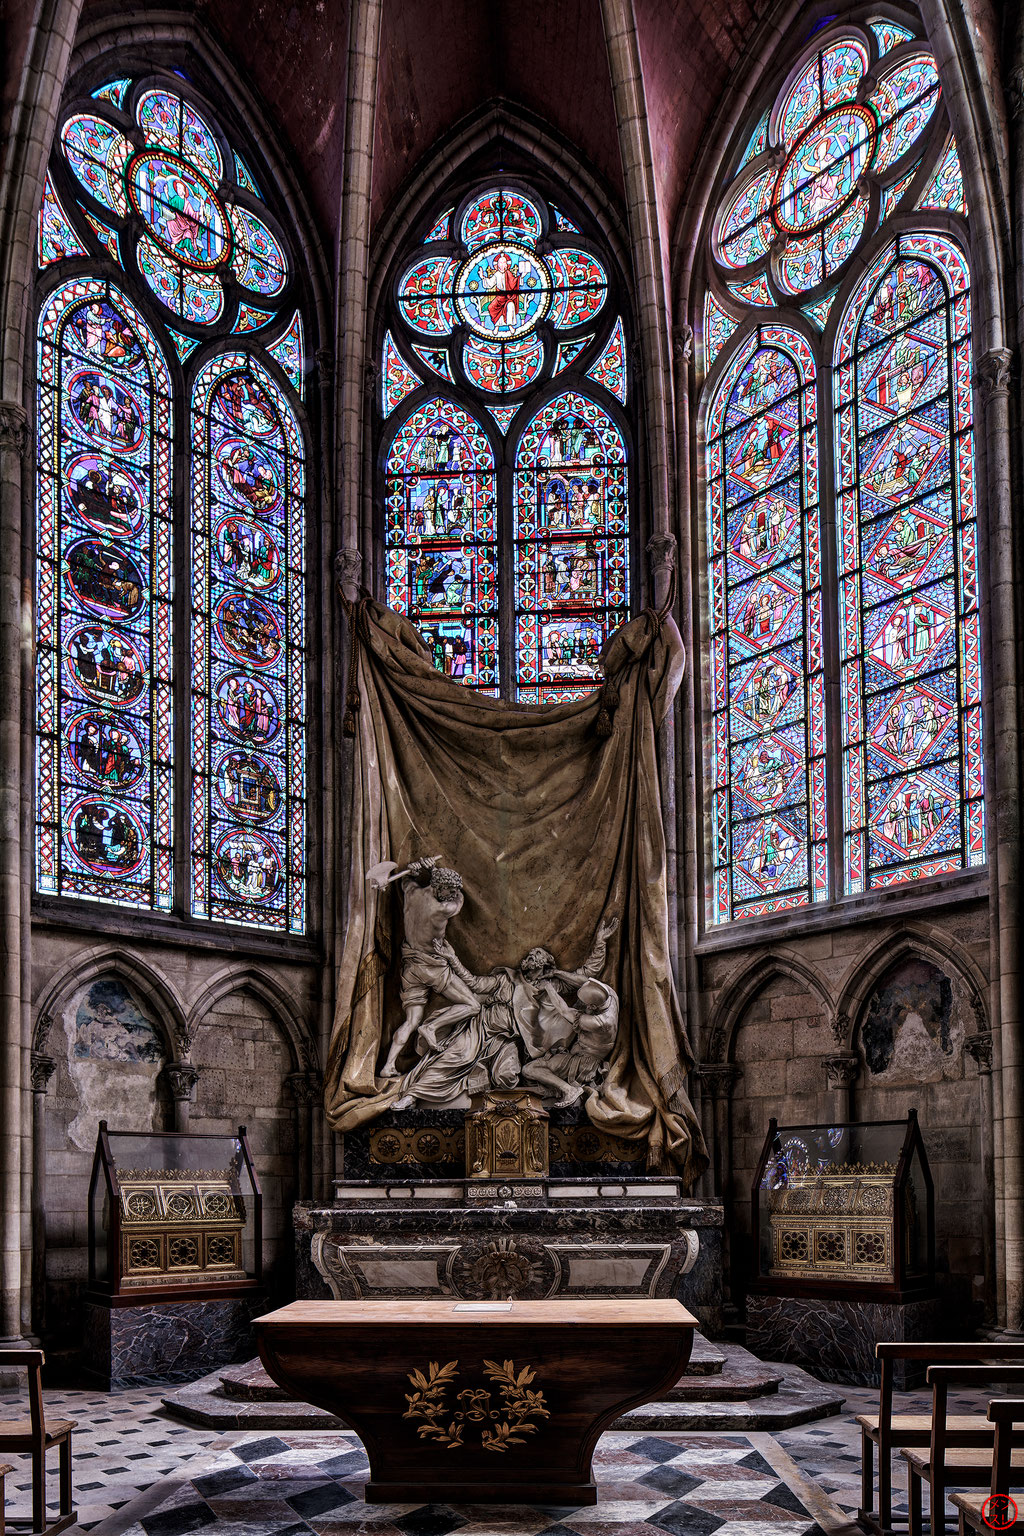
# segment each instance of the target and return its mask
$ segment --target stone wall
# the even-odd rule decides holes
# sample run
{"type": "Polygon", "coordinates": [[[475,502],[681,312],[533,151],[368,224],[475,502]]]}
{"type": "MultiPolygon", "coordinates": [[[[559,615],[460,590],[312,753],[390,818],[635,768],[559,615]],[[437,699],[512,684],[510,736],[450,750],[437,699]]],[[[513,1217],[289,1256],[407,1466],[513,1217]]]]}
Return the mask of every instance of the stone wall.
{"type": "Polygon", "coordinates": [[[697,1076],[707,1099],[712,1085],[721,1102],[704,1104],[704,1125],[714,1140],[726,1209],[727,1277],[734,1301],[741,1305],[755,1268],[751,1244],[750,1190],[770,1117],[784,1124],[904,1118],[911,1107],[918,1111],[934,1182],[937,1281],[947,1320],[960,1329],[992,1315],[993,1308],[990,1048],[985,997],[988,955],[987,914],[983,903],[934,915],[933,921],[853,922],[835,932],[816,934],[797,921],[770,943],[707,951],[700,959],[704,1026],[699,1056],[707,1069],[697,1076]]]}
{"type": "Polygon", "coordinates": [[[38,1243],[35,1327],[49,1349],[71,1349],[79,1339],[88,1271],[88,1189],[99,1121],[105,1118],[112,1130],[175,1130],[231,1134],[244,1123],[264,1195],[264,1264],[271,1302],[290,1298],[293,1284],[292,1202],[322,1187],[327,1170],[314,1167],[312,1125],[319,1091],[318,1006],[315,972],[309,964],[272,962],[216,948],[133,941],[90,944],[86,938],[40,926],[34,937],[35,984],[33,1062],[36,1107],[34,1163],[42,1175],[33,1206],[38,1243]]]}

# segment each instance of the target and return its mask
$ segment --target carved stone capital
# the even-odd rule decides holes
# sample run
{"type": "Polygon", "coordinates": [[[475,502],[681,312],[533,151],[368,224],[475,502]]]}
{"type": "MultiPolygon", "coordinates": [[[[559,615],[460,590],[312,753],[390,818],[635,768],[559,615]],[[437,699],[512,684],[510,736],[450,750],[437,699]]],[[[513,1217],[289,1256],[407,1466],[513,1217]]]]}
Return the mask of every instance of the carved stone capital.
{"type": "Polygon", "coordinates": [[[990,1074],[992,1068],[993,1044],[991,1032],[985,1031],[964,1038],[964,1049],[969,1054],[976,1064],[980,1075],[990,1074]]]}
{"type": "Polygon", "coordinates": [[[976,380],[982,400],[986,404],[997,396],[1009,394],[1011,378],[1012,352],[1004,348],[993,348],[977,359],[976,368],[976,380]]]}
{"type": "Polygon", "coordinates": [[[37,1051],[32,1051],[30,1068],[31,1072],[31,1085],[33,1093],[47,1094],[49,1081],[56,1069],[57,1064],[55,1059],[37,1051]]]}
{"type": "Polygon", "coordinates": [[[19,457],[24,457],[28,450],[28,431],[27,414],[22,404],[12,401],[0,400],[0,450],[13,452],[19,457]]]}
{"type": "Polygon", "coordinates": [[[741,1068],[733,1063],[722,1063],[705,1062],[694,1065],[694,1074],[711,1098],[716,1101],[722,1096],[729,1097],[741,1074],[741,1068]]]}
{"type": "Polygon", "coordinates": [[[164,1073],[173,1099],[178,1102],[193,1102],[197,1083],[200,1075],[200,1069],[192,1064],[182,1062],[165,1066],[164,1073]]]}
{"type": "Polygon", "coordinates": [[[375,394],[380,371],[374,361],[364,364],[363,375],[363,392],[366,399],[371,400],[375,394]]]}
{"type": "Polygon", "coordinates": [[[651,536],[646,544],[646,551],[652,576],[656,576],[661,572],[671,573],[675,569],[677,561],[677,539],[670,533],[659,533],[651,536]]]}
{"type": "Polygon", "coordinates": [[[319,386],[322,392],[326,392],[334,386],[336,362],[334,351],[323,347],[315,352],[315,360],[318,372],[319,386]]]}
{"type": "Polygon", "coordinates": [[[285,1080],[293,1095],[296,1104],[300,1106],[308,1106],[314,1103],[320,1093],[320,1084],[318,1074],[310,1071],[297,1071],[288,1075],[285,1080]]]}
{"type": "Polygon", "coordinates": [[[694,335],[693,328],[688,322],[683,322],[673,327],[672,337],[673,353],[677,361],[684,363],[688,362],[692,355],[694,335]]]}
{"type": "Polygon", "coordinates": [[[845,1052],[826,1058],[824,1062],[828,1089],[845,1089],[851,1087],[860,1072],[860,1058],[854,1053],[845,1052]]]}
{"type": "Polygon", "coordinates": [[[334,561],[334,575],[339,590],[347,602],[354,603],[358,600],[362,579],[362,557],[360,551],[354,548],[343,548],[336,553],[334,561]]]}
{"type": "Polygon", "coordinates": [[[179,1057],[187,1065],[190,1053],[198,1028],[198,1022],[190,1026],[184,1022],[177,1025],[174,1031],[179,1057]]]}

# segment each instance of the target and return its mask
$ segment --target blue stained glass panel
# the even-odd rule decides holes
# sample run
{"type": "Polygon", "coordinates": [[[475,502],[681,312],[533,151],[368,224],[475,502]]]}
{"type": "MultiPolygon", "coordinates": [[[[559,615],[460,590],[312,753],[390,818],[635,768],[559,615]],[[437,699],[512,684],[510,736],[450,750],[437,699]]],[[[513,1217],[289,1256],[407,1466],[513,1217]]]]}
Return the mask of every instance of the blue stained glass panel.
{"type": "Polygon", "coordinates": [[[223,353],[203,367],[193,387],[191,421],[192,778],[190,876],[193,915],[300,935],[306,929],[305,766],[305,449],[295,416],[273,378],[246,352],[223,353]]]}
{"type": "Polygon", "coordinates": [[[38,327],[37,478],[36,879],[39,892],[161,911],[172,903],[172,534],[170,516],[171,392],[167,367],[151,331],[127,297],[101,279],[80,279],[63,284],[47,299],[38,327]]]}
{"type": "Polygon", "coordinates": [[[708,418],[707,444],[712,746],[711,810],[713,855],[711,921],[718,922],[787,910],[827,897],[825,746],[815,370],[809,347],[799,334],[766,324],[746,342],[717,389],[708,418]]]}

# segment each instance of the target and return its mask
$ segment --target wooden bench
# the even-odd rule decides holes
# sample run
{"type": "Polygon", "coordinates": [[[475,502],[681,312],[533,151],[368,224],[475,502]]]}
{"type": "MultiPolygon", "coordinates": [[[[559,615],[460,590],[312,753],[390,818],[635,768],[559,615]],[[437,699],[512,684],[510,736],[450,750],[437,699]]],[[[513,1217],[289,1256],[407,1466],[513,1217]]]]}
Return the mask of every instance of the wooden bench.
{"type": "Polygon", "coordinates": [[[1024,1446],[1024,1398],[1003,1398],[989,1403],[988,1416],[995,1429],[990,1483],[986,1490],[957,1492],[951,1495],[951,1501],[958,1511],[960,1536],[968,1536],[969,1531],[980,1532],[987,1536],[990,1531],[1016,1522],[1012,1507],[1007,1511],[1005,1523],[998,1518],[1010,1496],[1012,1452],[1024,1446]]]}
{"type": "Polygon", "coordinates": [[[47,1425],[44,1414],[41,1381],[41,1369],[44,1362],[43,1350],[33,1349],[0,1350],[0,1366],[25,1366],[28,1375],[29,1415],[27,1419],[0,1419],[0,1451],[29,1452],[32,1466],[32,1518],[7,1516],[7,1525],[20,1530],[28,1529],[36,1536],[54,1536],[75,1522],[78,1516],[72,1505],[72,1487],[71,1436],[77,1422],[68,1420],[53,1420],[47,1425]],[[59,1516],[47,1524],[46,1505],[46,1451],[55,1446],[59,1447],[59,1516]]]}
{"type": "MultiPolygon", "coordinates": [[[[893,1450],[928,1447],[931,1437],[931,1414],[893,1414],[894,1370],[895,1361],[912,1360],[934,1363],[976,1364],[986,1361],[1024,1362],[1024,1344],[952,1343],[878,1343],[875,1354],[880,1363],[879,1413],[857,1416],[862,1436],[862,1495],[857,1517],[860,1527],[876,1536],[893,1536],[891,1460],[893,1450]],[[878,1501],[875,1505],[874,1447],[878,1448],[878,1501]]],[[[974,1416],[955,1416],[949,1423],[949,1432],[961,1437],[955,1444],[990,1447],[994,1429],[981,1414],[974,1416]]]]}
{"type": "MultiPolygon", "coordinates": [[[[994,1441],[994,1423],[988,1417],[984,1420],[990,1437],[987,1447],[969,1445],[951,1429],[947,1413],[949,1385],[972,1386],[987,1392],[998,1383],[1024,1383],[1024,1365],[991,1363],[977,1365],[938,1365],[928,1368],[927,1379],[933,1390],[932,1428],[928,1446],[922,1449],[904,1448],[900,1452],[908,1467],[908,1508],[910,1536],[922,1536],[922,1493],[925,1482],[928,1486],[931,1536],[942,1536],[945,1528],[945,1500],[947,1488],[984,1488],[990,1483],[994,1441]]],[[[1024,1486],[1024,1449],[1010,1453],[1008,1476],[1014,1486],[1024,1486]]]]}

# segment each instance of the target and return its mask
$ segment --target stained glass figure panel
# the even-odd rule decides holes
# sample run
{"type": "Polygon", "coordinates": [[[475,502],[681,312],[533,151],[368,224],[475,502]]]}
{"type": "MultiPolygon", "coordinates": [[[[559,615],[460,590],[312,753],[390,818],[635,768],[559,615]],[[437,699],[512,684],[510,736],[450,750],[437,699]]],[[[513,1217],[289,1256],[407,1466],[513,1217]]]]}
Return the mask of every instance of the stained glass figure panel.
{"type": "Polygon", "coordinates": [[[389,416],[408,395],[420,387],[421,381],[400,355],[389,330],[385,336],[382,351],[380,387],[381,391],[380,407],[383,418],[389,416]]]}
{"type": "Polygon", "coordinates": [[[202,368],[193,387],[191,415],[192,478],[190,563],[192,638],[190,877],[192,915],[300,935],[306,927],[305,766],[305,451],[295,416],[272,376],[244,351],[222,353],[202,368]]]}
{"type": "Polygon", "coordinates": [[[876,261],[845,312],[837,344],[836,453],[840,535],[840,601],[845,810],[845,885],[849,892],[894,885],[985,861],[975,495],[972,416],[970,311],[966,260],[951,240],[935,235],[900,236],[876,261]]]}
{"type": "Polygon", "coordinates": [[[451,400],[438,397],[416,409],[392,439],[385,463],[385,587],[388,605],[415,622],[440,671],[462,684],[495,694],[499,684],[496,484],[494,454],[486,433],[477,421],[451,400]]]}
{"type": "Polygon", "coordinates": [[[524,429],[516,455],[514,498],[516,698],[523,702],[547,702],[584,695],[601,682],[599,659],[605,640],[627,615],[629,596],[628,459],[622,434],[608,412],[578,391],[566,391],[545,405],[524,429]]]}
{"type": "Polygon", "coordinates": [[[47,171],[44,183],[42,202],[38,223],[37,248],[37,262],[40,269],[69,257],[87,255],[86,250],[72,227],[53,187],[51,176],[47,171]]]}
{"type": "Polygon", "coordinates": [[[717,922],[787,910],[827,898],[825,744],[815,366],[808,344],[795,332],[765,324],[744,343],[715,393],[707,423],[708,575],[710,592],[711,788],[712,861],[710,917],[717,922]]]}
{"type": "Polygon", "coordinates": [[[122,293],[101,279],[81,279],[65,283],[50,296],[41,314],[38,336],[36,881],[39,892],[165,912],[172,904],[172,542],[170,493],[172,408],[169,375],[159,347],[141,315],[122,293]]]}
{"type": "Polygon", "coordinates": [[[618,318],[602,354],[588,371],[587,376],[604,387],[619,400],[621,404],[625,404],[627,392],[627,370],[624,332],[621,318],[618,318]]]}

